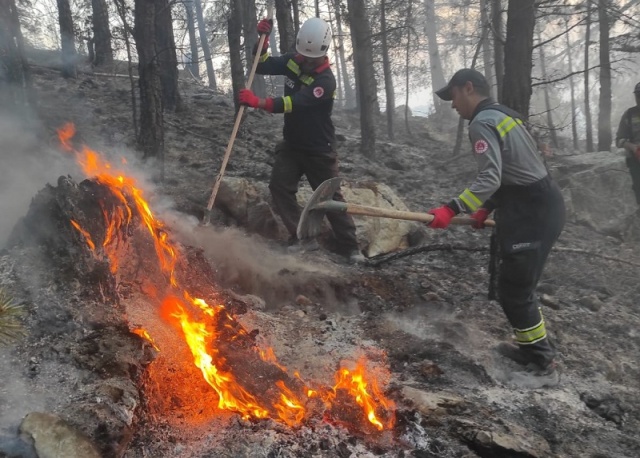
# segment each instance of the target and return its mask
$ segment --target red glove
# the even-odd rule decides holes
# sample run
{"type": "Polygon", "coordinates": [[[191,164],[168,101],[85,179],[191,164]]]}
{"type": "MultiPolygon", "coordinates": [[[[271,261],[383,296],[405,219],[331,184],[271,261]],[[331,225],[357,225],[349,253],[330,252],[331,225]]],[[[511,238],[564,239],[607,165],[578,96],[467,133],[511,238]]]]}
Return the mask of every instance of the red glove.
{"type": "Polygon", "coordinates": [[[456,215],[453,209],[446,205],[430,210],[426,213],[433,214],[434,218],[427,226],[434,228],[443,229],[447,227],[450,223],[451,219],[456,215]]]}
{"type": "Polygon", "coordinates": [[[476,221],[471,226],[476,229],[482,229],[486,227],[484,223],[488,217],[491,211],[486,208],[482,207],[469,216],[476,221]]]}
{"type": "Polygon", "coordinates": [[[640,146],[638,146],[635,151],[635,156],[638,161],[640,161],[640,146]]]}
{"type": "Polygon", "coordinates": [[[268,35],[271,33],[273,25],[273,20],[271,19],[265,19],[267,18],[260,20],[257,25],[257,30],[259,35],[266,34],[264,35],[268,35]]]}
{"type": "Polygon", "coordinates": [[[248,106],[254,108],[259,108],[260,98],[255,95],[250,89],[241,89],[239,92],[238,99],[240,104],[248,106]]]}

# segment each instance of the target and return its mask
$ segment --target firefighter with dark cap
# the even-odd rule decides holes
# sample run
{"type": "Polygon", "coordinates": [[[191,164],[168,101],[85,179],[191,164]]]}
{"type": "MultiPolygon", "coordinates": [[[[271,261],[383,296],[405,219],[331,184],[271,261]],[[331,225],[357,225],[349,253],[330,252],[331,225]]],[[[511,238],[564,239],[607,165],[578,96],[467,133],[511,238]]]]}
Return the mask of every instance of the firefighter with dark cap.
{"type": "MultiPolygon", "coordinates": [[[[331,28],[322,18],[310,18],[303,24],[298,33],[296,43],[296,53],[288,53],[275,57],[268,54],[268,37],[272,28],[272,22],[269,18],[258,21],[258,34],[267,34],[257,68],[257,74],[285,75],[284,97],[274,98],[258,98],[249,88],[239,91],[239,102],[244,105],[265,110],[272,113],[284,113],[283,141],[276,146],[276,157],[271,176],[269,187],[275,207],[290,235],[290,244],[299,246],[296,233],[301,211],[296,199],[300,178],[305,175],[314,191],[325,180],[338,176],[338,165],[335,130],[331,117],[336,89],[336,82],[327,54],[331,40],[331,28]]],[[[361,262],[365,260],[359,249],[356,237],[356,230],[352,217],[345,213],[331,212],[327,215],[338,244],[338,250],[352,262],[361,262]]],[[[345,201],[339,190],[333,197],[334,200],[345,201]]]]}
{"type": "Polygon", "coordinates": [[[447,204],[429,211],[436,218],[428,225],[435,228],[446,228],[454,216],[460,213],[470,213],[475,222],[474,228],[483,228],[485,220],[495,210],[496,229],[495,238],[499,253],[499,267],[497,280],[498,298],[515,336],[514,342],[502,342],[495,348],[499,353],[538,375],[552,375],[557,380],[555,347],[550,342],[535,291],[549,253],[565,224],[565,206],[559,187],[551,178],[540,156],[535,141],[526,128],[522,115],[491,99],[489,84],[481,73],[472,69],[462,69],[455,73],[447,85],[435,93],[442,99],[450,102],[462,118],[470,121],[468,128],[473,154],[478,166],[478,173],[471,185],[447,204]]]}
{"type": "Polygon", "coordinates": [[[616,136],[616,146],[624,149],[627,154],[626,159],[626,163],[630,171],[633,189],[635,194],[636,202],[640,207],[640,83],[637,83],[634,90],[636,105],[626,110],[622,116],[619,125],[616,136]]]}

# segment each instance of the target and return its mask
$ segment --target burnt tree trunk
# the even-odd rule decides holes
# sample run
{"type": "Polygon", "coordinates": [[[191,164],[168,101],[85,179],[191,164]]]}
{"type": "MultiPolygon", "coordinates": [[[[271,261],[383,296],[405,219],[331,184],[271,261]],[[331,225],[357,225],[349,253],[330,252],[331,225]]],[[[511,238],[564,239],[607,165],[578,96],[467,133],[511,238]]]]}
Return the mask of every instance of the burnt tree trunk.
{"type": "Polygon", "coordinates": [[[433,90],[432,94],[435,112],[439,114],[444,113],[447,104],[436,95],[435,91],[445,86],[446,82],[439,52],[439,45],[437,39],[437,16],[435,10],[435,0],[426,0],[424,1],[426,19],[425,26],[427,38],[429,61],[429,68],[431,76],[433,90]]]}
{"type": "Polygon", "coordinates": [[[610,42],[610,27],[612,21],[608,11],[611,7],[611,0],[600,0],[598,9],[599,35],[600,78],[599,108],[598,121],[598,151],[610,151],[612,140],[611,117],[612,100],[611,79],[610,42]]]}
{"type": "Polygon", "coordinates": [[[585,34],[584,71],[584,91],[585,113],[586,151],[590,152],[594,151],[592,121],[590,105],[590,94],[591,88],[590,89],[589,51],[589,47],[591,39],[591,8],[589,4],[587,7],[586,27],[585,34]]]}
{"type": "Polygon", "coordinates": [[[168,0],[156,0],[156,14],[155,27],[157,55],[162,89],[163,108],[170,111],[179,111],[182,107],[181,99],[179,94],[178,81],[178,67],[172,17],[170,4],[168,0]]]}
{"type": "MultiPolygon", "coordinates": [[[[410,138],[412,135],[409,120],[409,106],[410,84],[410,69],[411,47],[411,40],[412,28],[407,26],[406,31],[407,33],[405,51],[405,93],[404,120],[406,132],[410,138]]],[[[409,2],[407,16],[406,25],[409,25],[412,14],[412,2],[409,2]]]]}
{"type": "Polygon", "coordinates": [[[71,11],[69,0],[57,0],[58,10],[61,41],[62,63],[62,76],[66,78],[76,78],[77,74],[76,67],[76,55],[72,14],[71,11]]]}
{"type": "Polygon", "coordinates": [[[390,140],[394,140],[394,122],[395,98],[389,51],[387,40],[386,5],[386,0],[381,0],[380,6],[381,10],[381,39],[383,66],[384,80],[386,100],[386,107],[387,133],[390,140]]]}
{"type": "MultiPolygon", "coordinates": [[[[255,0],[243,0],[242,19],[244,31],[244,42],[246,61],[246,72],[247,80],[254,58],[253,49],[259,38],[256,30],[257,26],[257,13],[255,0]]],[[[266,97],[266,84],[262,75],[255,75],[251,87],[252,91],[259,97],[266,97]]]]}
{"type": "Polygon", "coordinates": [[[0,109],[5,109],[12,111],[16,108],[26,107],[30,105],[29,95],[30,83],[29,71],[23,52],[23,41],[17,8],[14,0],[0,0],[0,109]]]}
{"type": "Polygon", "coordinates": [[[114,3],[119,16],[123,25],[123,34],[125,43],[125,47],[127,55],[127,67],[130,85],[130,94],[132,110],[132,121],[136,138],[137,138],[139,134],[137,116],[137,106],[135,84],[133,74],[133,68],[131,48],[130,37],[133,33],[128,22],[126,8],[125,0],[115,0],[114,3]]]}
{"type": "Polygon", "coordinates": [[[502,32],[503,28],[502,13],[502,0],[491,0],[491,21],[493,32],[493,41],[494,61],[496,80],[496,86],[495,93],[498,101],[502,102],[502,92],[504,77],[504,42],[502,32]]]}
{"type": "Polygon", "coordinates": [[[296,37],[292,15],[292,0],[275,0],[275,12],[276,18],[280,41],[280,53],[284,54],[295,50],[295,45],[296,37]]]}
{"type": "Polygon", "coordinates": [[[296,38],[299,31],[300,26],[300,22],[299,5],[298,0],[291,0],[292,10],[293,14],[294,36],[296,38]]]}
{"type": "Polygon", "coordinates": [[[243,0],[232,0],[230,13],[228,21],[228,34],[229,52],[234,102],[237,112],[239,108],[237,97],[239,90],[245,87],[244,74],[244,69],[241,56],[241,38],[242,26],[241,7],[240,2],[243,0]]]}
{"type": "MultiPolygon", "coordinates": [[[[556,130],[554,123],[549,90],[548,76],[546,66],[544,47],[542,44],[539,48],[540,69],[542,78],[545,82],[543,93],[548,127],[552,145],[556,148],[558,148],[558,140],[556,130]]],[[[538,42],[542,41],[540,32],[538,30],[538,42]]]]}
{"type": "Polygon", "coordinates": [[[158,157],[162,163],[164,151],[162,94],[156,39],[156,8],[162,4],[157,0],[135,0],[134,23],[135,38],[139,61],[138,71],[139,75],[140,101],[140,130],[138,138],[138,145],[142,149],[144,158],[158,157]]]}
{"type": "MultiPolygon", "coordinates": [[[[571,113],[571,122],[573,147],[574,151],[578,149],[578,135],[576,117],[576,113],[575,86],[573,76],[569,76],[571,113]]],[[[565,19],[565,27],[566,31],[565,36],[568,61],[568,69],[569,75],[573,74],[572,44],[571,43],[569,33],[569,19],[565,19]]]]}
{"type": "Polygon", "coordinates": [[[334,0],[336,23],[338,33],[337,36],[338,45],[337,52],[341,70],[344,93],[344,108],[352,108],[356,106],[356,98],[349,73],[345,56],[344,37],[342,26],[342,12],[340,0],[334,0]]]}
{"type": "Polygon", "coordinates": [[[92,62],[95,66],[112,63],[113,61],[113,53],[111,41],[111,34],[109,24],[109,17],[107,4],[105,0],[91,0],[93,14],[92,15],[93,34],[94,46],[94,58],[92,62]]]}
{"type": "Polygon", "coordinates": [[[185,8],[189,38],[191,58],[188,64],[188,67],[193,76],[200,78],[199,60],[199,56],[195,26],[195,9],[193,0],[184,0],[183,4],[185,8]]]}
{"type": "Polygon", "coordinates": [[[481,21],[482,33],[482,56],[483,60],[484,74],[491,87],[491,94],[494,99],[496,99],[496,89],[494,83],[494,68],[491,55],[491,33],[489,32],[491,29],[491,25],[488,13],[488,0],[480,0],[481,21]]]}
{"type": "Polygon", "coordinates": [[[517,111],[526,119],[528,118],[530,101],[532,91],[531,84],[533,37],[535,18],[535,0],[509,0],[508,9],[507,30],[504,61],[505,69],[502,98],[504,104],[517,111]]]}
{"type": "Polygon", "coordinates": [[[205,24],[201,0],[194,0],[199,34],[207,71],[208,83],[209,87],[215,90],[217,87],[216,79],[212,61],[212,57],[205,24]]]}
{"type": "Polygon", "coordinates": [[[373,157],[375,153],[376,126],[375,119],[379,110],[377,98],[377,84],[375,78],[375,72],[373,64],[373,57],[371,31],[368,14],[364,0],[348,0],[349,20],[354,51],[356,72],[356,82],[360,111],[361,137],[361,152],[368,157],[373,157]]]}

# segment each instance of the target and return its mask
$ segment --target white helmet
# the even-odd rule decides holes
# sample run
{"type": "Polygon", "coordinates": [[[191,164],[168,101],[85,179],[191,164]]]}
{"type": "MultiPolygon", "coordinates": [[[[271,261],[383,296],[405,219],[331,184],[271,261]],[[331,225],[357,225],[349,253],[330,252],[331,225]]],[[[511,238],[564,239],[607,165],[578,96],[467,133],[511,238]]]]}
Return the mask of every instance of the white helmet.
{"type": "Polygon", "coordinates": [[[325,56],[329,48],[332,36],[329,24],[320,18],[314,17],[309,19],[303,24],[298,33],[296,43],[296,49],[298,53],[306,57],[315,58],[325,56]]]}

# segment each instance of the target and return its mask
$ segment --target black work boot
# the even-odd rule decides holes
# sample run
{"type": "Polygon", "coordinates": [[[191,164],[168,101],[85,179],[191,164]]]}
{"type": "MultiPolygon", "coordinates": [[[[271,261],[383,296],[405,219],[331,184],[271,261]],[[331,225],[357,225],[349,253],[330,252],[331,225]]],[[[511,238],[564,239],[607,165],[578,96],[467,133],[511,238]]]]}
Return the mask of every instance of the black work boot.
{"type": "Polygon", "coordinates": [[[520,365],[525,366],[533,362],[531,356],[519,346],[508,342],[500,342],[495,348],[498,353],[515,362],[520,365]]]}
{"type": "Polygon", "coordinates": [[[532,351],[527,351],[526,347],[525,347],[508,342],[501,342],[496,347],[497,352],[520,365],[525,366],[526,370],[536,375],[551,375],[555,373],[557,364],[554,359],[549,359],[543,360],[532,351]]]}

